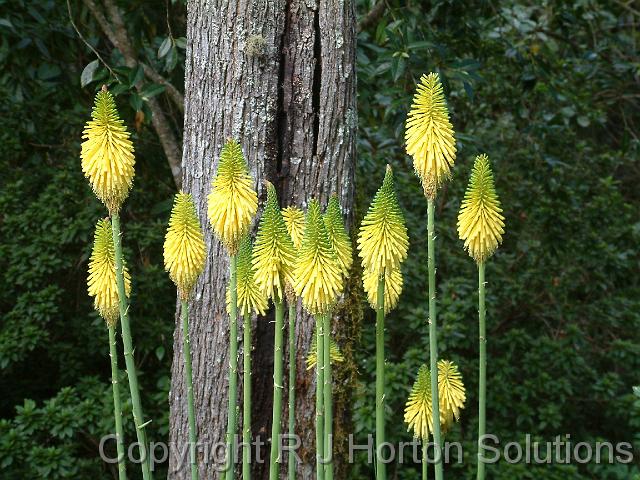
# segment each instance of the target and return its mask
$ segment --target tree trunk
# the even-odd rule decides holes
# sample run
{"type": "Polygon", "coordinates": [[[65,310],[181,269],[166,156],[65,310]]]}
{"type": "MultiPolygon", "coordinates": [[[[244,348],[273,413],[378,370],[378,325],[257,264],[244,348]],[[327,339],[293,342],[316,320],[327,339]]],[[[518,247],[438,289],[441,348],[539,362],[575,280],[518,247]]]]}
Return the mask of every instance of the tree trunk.
{"type": "MultiPolygon", "coordinates": [[[[255,180],[261,202],[266,198],[262,180],[268,179],[277,186],[282,207],[293,203],[305,208],[309,199],[315,197],[324,205],[331,193],[338,193],[347,219],[351,222],[357,117],[355,87],[355,6],[350,0],[236,0],[193,0],[188,3],[188,17],[183,168],[183,188],[194,196],[201,221],[207,228],[208,263],[190,302],[190,329],[193,360],[194,390],[199,440],[209,445],[209,452],[199,452],[200,475],[204,480],[221,478],[222,459],[216,459],[212,447],[224,441],[228,384],[228,341],[229,321],[225,306],[225,292],[228,281],[228,257],[223,247],[211,234],[206,217],[206,201],[223,143],[229,136],[239,139],[255,180]]],[[[298,469],[299,478],[308,479],[314,477],[314,379],[304,362],[312,338],[313,320],[299,311],[297,322],[297,380],[296,433],[301,436],[302,446],[299,452],[304,462],[298,469]]],[[[253,383],[253,435],[267,443],[270,430],[273,363],[273,324],[271,315],[254,320],[253,383]]],[[[184,455],[188,432],[180,329],[178,324],[174,336],[174,356],[170,402],[170,479],[189,478],[188,455],[184,455]]],[[[264,478],[267,469],[269,444],[261,448],[262,465],[254,465],[254,478],[264,478]]],[[[337,320],[337,334],[353,326],[337,320]]],[[[345,379],[338,387],[348,395],[349,381],[345,379]]],[[[335,417],[339,423],[349,416],[338,410],[335,417]]],[[[351,376],[338,374],[338,382],[351,376]]],[[[340,393],[336,401],[336,409],[340,409],[340,393]]],[[[287,431],[284,411],[283,432],[287,431]]],[[[287,471],[285,458],[281,472],[287,471]]]]}

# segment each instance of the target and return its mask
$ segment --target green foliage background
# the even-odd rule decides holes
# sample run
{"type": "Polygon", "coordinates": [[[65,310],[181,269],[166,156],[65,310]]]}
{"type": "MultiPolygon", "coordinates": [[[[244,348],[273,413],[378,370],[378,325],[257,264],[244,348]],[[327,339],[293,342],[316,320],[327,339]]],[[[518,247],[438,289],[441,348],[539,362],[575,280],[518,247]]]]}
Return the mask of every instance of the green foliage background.
{"type": "MultiPolygon", "coordinates": [[[[387,317],[389,441],[410,441],[402,422],[403,406],[419,366],[428,356],[426,300],[426,204],[403,148],[404,121],[416,81],[423,72],[441,72],[460,148],[453,178],[437,199],[437,253],[441,355],[459,363],[467,387],[468,402],[461,421],[447,438],[464,442],[464,464],[448,467],[449,478],[471,478],[474,465],[477,352],[476,269],[455,234],[456,215],[475,154],[486,152],[491,157],[507,223],[505,242],[488,266],[489,384],[489,429],[505,442],[523,439],[526,433],[543,442],[568,433],[573,441],[628,441],[640,447],[640,402],[631,389],[640,382],[640,267],[639,123],[640,61],[637,52],[639,12],[627,2],[564,1],[430,2],[390,0],[380,20],[359,34],[358,81],[360,133],[358,179],[357,210],[362,217],[388,162],[395,167],[399,196],[407,217],[411,246],[400,307],[387,317]]],[[[96,87],[109,73],[98,64],[82,89],[80,75],[95,58],[76,36],[63,4],[51,1],[0,1],[0,279],[0,477],[4,479],[41,478],[109,478],[113,474],[95,457],[100,437],[112,430],[106,330],[86,295],[86,268],[94,223],[104,212],[82,177],[78,158],[80,135],[96,87]]],[[[151,438],[165,439],[174,308],[173,290],[161,266],[161,245],[174,185],[147,116],[134,135],[138,163],[135,187],[124,211],[125,245],[134,280],[134,330],[147,412],[153,419],[151,438]]],[[[134,1],[127,8],[126,22],[153,66],[178,84],[183,72],[184,5],[172,2],[170,38],[164,10],[134,1]]],[[[503,462],[487,469],[494,479],[640,479],[638,465],[509,465],[503,462]]],[[[125,68],[117,51],[111,51],[81,4],[70,3],[84,36],[107,58],[122,80],[117,101],[128,125],[135,125],[135,110],[146,111],[145,99],[133,89],[140,72],[125,68]]],[[[358,348],[359,385],[354,418],[356,438],[364,443],[367,432],[373,432],[373,316],[368,310],[358,348]]],[[[394,465],[390,474],[405,479],[419,479],[418,466],[394,465]]],[[[350,478],[367,479],[374,475],[360,455],[350,478]]],[[[165,96],[157,85],[148,84],[145,94],[165,96]]],[[[372,6],[361,0],[358,11],[364,15],[372,6]]]]}

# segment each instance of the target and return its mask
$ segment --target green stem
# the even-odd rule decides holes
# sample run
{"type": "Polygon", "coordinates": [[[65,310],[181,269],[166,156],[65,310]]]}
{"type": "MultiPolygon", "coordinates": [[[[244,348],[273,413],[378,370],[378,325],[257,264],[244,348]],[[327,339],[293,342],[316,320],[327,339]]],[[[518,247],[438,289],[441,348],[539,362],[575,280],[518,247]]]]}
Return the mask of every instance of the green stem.
{"type": "MultiPolygon", "coordinates": [[[[289,384],[288,401],[289,407],[288,428],[288,432],[291,436],[295,435],[295,397],[296,375],[296,353],[295,338],[296,310],[296,303],[294,298],[289,304],[289,384]]],[[[288,476],[289,480],[295,480],[296,476],[296,454],[290,450],[288,460],[288,476]]]]}
{"type": "Polygon", "coordinates": [[[280,450],[281,423],[283,388],[283,341],[284,319],[284,304],[282,300],[274,300],[275,308],[274,369],[274,373],[273,377],[274,381],[272,418],[271,441],[271,448],[269,478],[271,480],[277,480],[279,477],[280,450]]]}
{"type": "Polygon", "coordinates": [[[478,451],[477,480],[484,480],[485,476],[485,465],[483,461],[483,456],[480,449],[482,444],[482,438],[485,434],[486,426],[486,334],[486,325],[485,318],[486,314],[485,307],[485,264],[483,262],[478,264],[479,298],[479,416],[478,439],[478,451]]]}
{"type": "Polygon", "coordinates": [[[422,480],[427,480],[428,474],[428,461],[427,463],[428,453],[427,451],[428,447],[428,439],[427,441],[423,441],[422,452],[422,480]]]}
{"type": "Polygon", "coordinates": [[[323,391],[324,381],[323,377],[324,355],[324,348],[321,348],[324,344],[323,323],[323,319],[321,315],[316,315],[316,408],[316,480],[322,480],[324,477],[324,467],[323,463],[324,457],[324,398],[323,391]]]}
{"type": "Polygon", "coordinates": [[[181,311],[183,342],[183,350],[185,366],[185,380],[187,388],[188,412],[189,435],[190,449],[191,476],[192,480],[199,480],[197,460],[197,438],[195,416],[192,374],[192,368],[188,316],[188,302],[185,300],[181,300],[181,311]]]}
{"type": "Polygon", "coordinates": [[[382,448],[382,444],[385,443],[385,418],[384,413],[385,389],[384,327],[385,314],[384,309],[384,295],[385,279],[383,274],[378,280],[377,293],[376,326],[376,480],[386,480],[386,464],[382,462],[380,455],[382,448]]]}
{"type": "Polygon", "coordinates": [[[435,462],[434,466],[435,472],[435,480],[443,480],[443,467],[441,451],[442,445],[441,438],[439,405],[438,382],[438,373],[437,366],[438,360],[437,337],[436,284],[435,274],[436,270],[435,265],[435,251],[434,212],[434,203],[433,199],[428,199],[428,272],[429,294],[429,329],[430,351],[430,365],[432,397],[433,429],[433,433],[435,448],[435,462]]]}
{"type": "Polygon", "coordinates": [[[110,353],[109,353],[111,364],[112,385],[114,408],[115,425],[116,433],[116,442],[118,458],[118,476],[119,480],[127,480],[126,469],[126,456],[123,441],[124,437],[122,421],[122,413],[118,375],[118,368],[117,347],[115,325],[108,325],[110,353]]]}
{"type": "Polygon", "coordinates": [[[125,289],[120,224],[119,214],[112,214],[112,232],[115,252],[116,276],[119,300],[120,319],[126,368],[129,383],[134,421],[140,451],[143,480],[152,480],[152,475],[145,429],[146,424],[143,417],[137,373],[133,352],[134,350],[128,311],[129,307],[125,289]]]}
{"type": "Polygon", "coordinates": [[[229,345],[229,386],[228,409],[226,443],[227,458],[226,473],[225,480],[233,480],[235,476],[235,438],[237,427],[237,384],[238,376],[237,372],[238,348],[237,309],[237,259],[236,255],[230,255],[230,322],[229,345]]]}
{"type": "Polygon", "coordinates": [[[243,457],[242,476],[243,480],[250,480],[251,476],[251,465],[250,461],[251,453],[251,393],[252,389],[251,368],[252,339],[251,324],[251,316],[245,313],[243,328],[243,384],[244,386],[243,395],[243,457]]]}
{"type": "Polygon", "coordinates": [[[333,459],[332,455],[333,427],[332,377],[330,350],[331,336],[331,321],[332,315],[330,312],[324,315],[323,327],[324,333],[324,343],[323,347],[324,351],[323,357],[324,365],[323,382],[324,380],[324,409],[325,413],[324,420],[324,435],[325,439],[324,448],[324,454],[328,461],[325,466],[325,480],[333,480],[333,459]]]}

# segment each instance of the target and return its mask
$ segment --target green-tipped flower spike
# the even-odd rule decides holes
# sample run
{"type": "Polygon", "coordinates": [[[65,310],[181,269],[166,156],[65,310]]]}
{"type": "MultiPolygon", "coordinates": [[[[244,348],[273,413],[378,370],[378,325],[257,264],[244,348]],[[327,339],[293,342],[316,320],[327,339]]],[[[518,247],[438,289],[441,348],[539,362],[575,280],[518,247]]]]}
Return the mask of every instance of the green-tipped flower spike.
{"type": "Polygon", "coordinates": [[[413,430],[414,438],[418,438],[426,442],[432,429],[432,411],[431,378],[430,371],[427,365],[422,365],[419,369],[417,377],[410,394],[405,409],[404,420],[408,425],[408,431],[413,430]]]}
{"type": "Polygon", "coordinates": [[[441,82],[437,73],[422,76],[418,85],[410,112],[407,117],[405,139],[407,153],[413,157],[415,170],[421,181],[425,195],[429,198],[435,198],[438,189],[444,181],[450,177],[450,168],[454,163],[456,152],[454,133],[450,120],[441,82]]]}
{"type": "MultiPolygon", "coordinates": [[[[117,322],[119,315],[119,300],[116,277],[115,258],[115,252],[110,221],[106,218],[97,222],[94,237],[94,244],[88,268],[88,294],[94,298],[94,307],[110,326],[114,326],[117,322]]],[[[130,295],[131,285],[129,273],[124,269],[125,290],[127,297],[130,295]]]]}
{"type": "Polygon", "coordinates": [[[181,300],[187,300],[189,295],[205,265],[205,244],[195,206],[191,195],[180,191],[175,197],[164,244],[164,266],[171,279],[177,286],[181,300]]]}
{"type": "Polygon", "coordinates": [[[81,166],[85,177],[89,179],[92,188],[97,197],[109,210],[110,215],[118,213],[132,186],[135,162],[133,145],[129,138],[129,134],[118,114],[113,96],[103,87],[101,91],[97,93],[91,119],[86,125],[81,138],[86,139],[81,145],[81,166]]]}
{"type": "Polygon", "coordinates": [[[438,378],[439,400],[442,429],[443,433],[447,433],[455,421],[458,421],[460,416],[460,410],[464,408],[464,404],[466,400],[466,393],[462,378],[457,366],[453,362],[441,359],[438,363],[438,378]]]}
{"type": "MultiPolygon", "coordinates": [[[[403,287],[403,277],[399,268],[385,272],[384,299],[384,312],[386,314],[396,307],[403,287]]],[[[363,285],[369,303],[373,309],[377,309],[378,291],[378,285],[379,275],[365,271],[363,274],[363,285]]]]}
{"type": "MultiPolygon", "coordinates": [[[[237,258],[237,293],[238,315],[242,316],[249,315],[253,312],[260,315],[264,315],[267,309],[267,299],[256,283],[255,278],[255,270],[252,263],[252,244],[249,236],[245,235],[240,243],[237,258]]],[[[227,288],[227,309],[230,313],[230,292],[227,288]]]]}
{"type": "Polygon", "coordinates": [[[388,164],[382,185],[376,194],[368,211],[362,222],[357,243],[364,270],[369,273],[379,276],[388,271],[397,270],[400,264],[407,257],[408,239],[404,218],[398,202],[394,187],[391,167],[388,164]]]}
{"type": "Polygon", "coordinates": [[[283,208],[282,213],[287,229],[296,249],[300,249],[304,232],[305,222],[305,214],[300,208],[293,206],[283,208]]]}
{"type": "Polygon", "coordinates": [[[254,215],[257,210],[257,194],[253,186],[253,180],[249,173],[240,145],[236,140],[230,139],[222,148],[217,172],[212,185],[212,190],[208,197],[208,218],[215,233],[222,241],[232,256],[236,254],[240,240],[247,231],[254,215]]]}
{"type": "Polygon", "coordinates": [[[502,240],[502,234],[504,234],[504,219],[498,198],[496,193],[488,156],[483,154],[476,157],[470,180],[460,210],[458,218],[458,231],[460,239],[465,241],[464,248],[468,250],[470,256],[475,259],[477,263],[482,263],[493,254],[502,240]]]}
{"type": "Polygon", "coordinates": [[[255,272],[255,282],[266,297],[275,301],[281,301],[284,297],[285,283],[293,283],[293,272],[295,261],[295,248],[286,228],[284,220],[279,207],[275,188],[270,182],[265,182],[267,186],[267,202],[260,223],[253,249],[252,262],[255,272]]]}
{"type": "Polygon", "coordinates": [[[333,194],[330,198],[323,218],[325,227],[329,241],[337,257],[343,277],[347,277],[353,262],[352,249],[352,244],[343,222],[342,214],[340,204],[337,195],[333,194]]]}
{"type": "MultiPolygon", "coordinates": [[[[307,370],[311,370],[315,368],[317,361],[317,335],[315,331],[312,337],[312,341],[309,352],[306,359],[307,370]]],[[[344,357],[341,352],[337,344],[334,339],[330,339],[330,360],[332,364],[341,363],[344,361],[344,357]]]]}
{"type": "Polygon", "coordinates": [[[343,281],[338,260],[335,253],[332,249],[326,231],[318,201],[314,199],[310,202],[305,222],[305,230],[301,248],[298,254],[294,276],[295,280],[294,287],[296,294],[302,299],[302,303],[309,313],[316,315],[326,314],[343,288],[343,281]]]}

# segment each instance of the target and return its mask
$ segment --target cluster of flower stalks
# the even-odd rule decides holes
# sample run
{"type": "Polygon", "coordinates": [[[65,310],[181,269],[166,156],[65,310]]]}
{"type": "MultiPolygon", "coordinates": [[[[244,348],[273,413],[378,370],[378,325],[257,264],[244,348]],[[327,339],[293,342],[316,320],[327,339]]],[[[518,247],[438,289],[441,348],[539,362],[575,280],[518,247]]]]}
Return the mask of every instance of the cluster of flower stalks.
{"type": "MultiPolygon", "coordinates": [[[[306,361],[308,370],[315,369],[316,391],[316,479],[333,480],[333,425],[332,366],[344,360],[332,336],[332,312],[343,292],[354,256],[337,195],[332,195],[324,208],[313,198],[304,210],[294,205],[281,210],[274,186],[266,181],[267,197],[253,242],[249,231],[258,211],[258,196],[239,142],[230,139],[223,147],[207,201],[207,216],[212,231],[227,249],[230,271],[226,302],[229,316],[229,377],[226,480],[235,478],[234,440],[237,432],[238,363],[238,319],[243,320],[242,479],[250,479],[251,411],[251,316],[264,315],[272,302],[275,310],[272,439],[281,439],[284,388],[285,312],[288,308],[289,387],[288,392],[288,434],[295,434],[296,306],[299,301],[306,312],[315,317],[316,327],[306,361]]],[[[129,135],[118,115],[112,95],[104,87],[97,95],[91,118],[84,131],[81,157],[82,169],[96,195],[108,209],[109,217],[98,221],[89,268],[88,291],[108,327],[112,375],[115,422],[120,480],[127,478],[118,378],[116,326],[120,318],[123,346],[144,480],[151,478],[145,426],[135,366],[129,316],[130,279],[122,255],[119,211],[132,186],[135,159],[129,135]]],[[[427,478],[427,446],[431,435],[438,460],[443,439],[464,408],[466,392],[456,364],[438,358],[436,310],[434,201],[441,186],[449,179],[456,154],[454,134],[439,77],[432,73],[421,78],[407,122],[406,145],[427,199],[428,246],[429,362],[421,367],[405,409],[405,422],[424,446],[423,478],[427,478]]],[[[403,286],[401,265],[407,257],[409,242],[404,217],[396,194],[391,166],[387,166],[383,181],[361,223],[356,244],[363,271],[362,283],[371,307],[376,311],[376,380],[375,397],[376,453],[380,452],[385,441],[385,385],[384,316],[397,305],[403,286]]],[[[190,194],[179,192],[175,197],[164,244],[164,264],[180,298],[185,382],[187,390],[191,477],[199,479],[196,449],[197,442],[188,319],[188,301],[206,262],[206,247],[197,209],[190,194]]],[[[485,263],[501,242],[505,227],[487,155],[478,155],[458,218],[458,233],[479,271],[479,339],[480,345],[479,440],[485,432],[486,365],[485,290],[485,263]]],[[[282,461],[277,440],[272,442],[269,464],[269,479],[279,479],[282,461]]],[[[386,480],[386,463],[376,454],[376,479],[386,480]]],[[[288,479],[295,479],[296,455],[288,456],[288,479]]],[[[443,479],[442,460],[434,462],[435,479],[443,479]]],[[[484,464],[478,456],[478,479],[484,479],[484,464]]]]}

